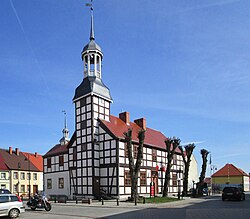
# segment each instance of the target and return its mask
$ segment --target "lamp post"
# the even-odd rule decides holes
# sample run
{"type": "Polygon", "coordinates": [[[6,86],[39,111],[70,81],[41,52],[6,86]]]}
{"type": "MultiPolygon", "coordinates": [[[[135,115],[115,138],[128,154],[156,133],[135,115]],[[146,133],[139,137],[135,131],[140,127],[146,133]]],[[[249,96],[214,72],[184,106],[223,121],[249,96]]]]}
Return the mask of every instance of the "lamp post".
{"type": "Polygon", "coordinates": [[[179,190],[181,190],[180,186],[181,176],[181,169],[179,169],[178,174],[178,199],[180,199],[181,191],[179,190]]]}
{"type": "Polygon", "coordinates": [[[30,199],[31,187],[30,189],[31,185],[31,179],[30,166],[30,155],[28,152],[28,158],[25,158],[26,161],[28,161],[28,165],[29,177],[29,192],[28,190],[29,195],[29,199],[30,199]]]}
{"type": "Polygon", "coordinates": [[[193,185],[192,196],[194,197],[195,196],[195,192],[194,188],[195,182],[196,181],[192,180],[193,185]]]}
{"type": "Polygon", "coordinates": [[[18,177],[17,189],[18,197],[19,195],[19,188],[20,180],[19,182],[20,175],[19,171],[20,173],[20,169],[21,167],[20,162],[18,162],[18,173],[17,177],[18,177]]]}
{"type": "Polygon", "coordinates": [[[212,176],[217,169],[217,166],[215,165],[210,165],[211,177],[210,175],[211,181],[211,190],[212,194],[214,194],[214,190],[213,185],[212,176]]]}

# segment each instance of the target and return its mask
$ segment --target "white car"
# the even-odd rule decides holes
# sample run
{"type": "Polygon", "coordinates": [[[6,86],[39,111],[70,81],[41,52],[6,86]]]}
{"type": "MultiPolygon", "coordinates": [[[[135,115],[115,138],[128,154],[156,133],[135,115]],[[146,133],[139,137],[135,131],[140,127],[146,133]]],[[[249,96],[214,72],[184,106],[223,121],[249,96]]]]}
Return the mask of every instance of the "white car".
{"type": "Polygon", "coordinates": [[[19,197],[14,194],[0,194],[0,216],[8,216],[11,218],[17,218],[20,214],[25,212],[25,207],[20,197],[19,197]]]}

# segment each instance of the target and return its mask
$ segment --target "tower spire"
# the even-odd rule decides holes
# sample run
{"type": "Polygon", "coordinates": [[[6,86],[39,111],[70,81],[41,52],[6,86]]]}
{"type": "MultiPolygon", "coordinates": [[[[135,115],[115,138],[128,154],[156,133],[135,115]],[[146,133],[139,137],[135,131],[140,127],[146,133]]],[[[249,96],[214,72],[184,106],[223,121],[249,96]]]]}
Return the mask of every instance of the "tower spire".
{"type": "Polygon", "coordinates": [[[94,33],[94,19],[93,10],[93,6],[91,6],[91,25],[90,36],[90,40],[95,40],[94,33]]]}
{"type": "Polygon", "coordinates": [[[95,40],[94,33],[94,23],[93,8],[93,0],[91,0],[91,3],[87,3],[86,6],[89,6],[91,11],[91,23],[90,36],[90,40],[95,40]]]}
{"type": "Polygon", "coordinates": [[[67,121],[66,112],[65,110],[61,111],[64,113],[64,129],[62,130],[63,136],[60,140],[60,144],[63,145],[67,144],[68,143],[70,139],[69,138],[69,130],[67,128],[67,121]]]}

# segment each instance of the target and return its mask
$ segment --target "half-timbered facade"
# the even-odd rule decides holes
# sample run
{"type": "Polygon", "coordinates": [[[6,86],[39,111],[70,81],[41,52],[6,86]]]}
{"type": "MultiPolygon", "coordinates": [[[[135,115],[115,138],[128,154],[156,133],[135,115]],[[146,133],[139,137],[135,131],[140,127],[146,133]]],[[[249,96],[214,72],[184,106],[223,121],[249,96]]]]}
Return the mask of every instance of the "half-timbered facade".
{"type": "MultiPolygon", "coordinates": [[[[94,31],[93,14],[91,14],[91,22],[90,41],[84,48],[82,52],[83,70],[83,82],[76,88],[73,100],[75,107],[75,131],[69,143],[61,144],[55,146],[44,156],[45,186],[46,193],[50,195],[58,195],[63,193],[71,198],[77,195],[88,197],[100,197],[101,191],[105,191],[108,195],[118,197],[130,195],[130,179],[127,153],[123,133],[127,131],[129,128],[133,129],[133,149],[134,156],[136,156],[138,143],[137,134],[140,129],[146,129],[145,143],[143,151],[143,160],[139,176],[139,185],[138,190],[140,194],[149,194],[150,190],[150,183],[154,182],[157,194],[161,192],[165,174],[164,169],[166,165],[167,161],[166,147],[164,142],[166,138],[161,132],[146,127],[146,120],[142,118],[130,123],[129,118],[129,112],[122,113],[117,117],[110,115],[110,107],[112,100],[109,89],[104,84],[102,80],[102,66],[103,54],[100,46],[95,42],[94,31]],[[60,188],[60,178],[64,178],[64,189],[60,188]],[[63,161],[60,167],[60,156],[63,161]]],[[[183,167],[181,157],[177,150],[173,164],[169,192],[175,193],[182,184],[181,180],[183,167]]]]}

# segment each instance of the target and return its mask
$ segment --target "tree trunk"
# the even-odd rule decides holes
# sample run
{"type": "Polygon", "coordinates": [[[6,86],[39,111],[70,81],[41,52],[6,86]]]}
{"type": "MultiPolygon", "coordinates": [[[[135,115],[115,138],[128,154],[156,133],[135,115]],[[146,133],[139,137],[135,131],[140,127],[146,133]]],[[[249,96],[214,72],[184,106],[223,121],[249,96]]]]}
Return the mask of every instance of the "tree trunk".
{"type": "Polygon", "coordinates": [[[171,165],[172,160],[168,160],[168,162],[165,174],[164,188],[163,191],[163,197],[167,197],[168,195],[168,187],[170,179],[170,175],[171,165]]]}

